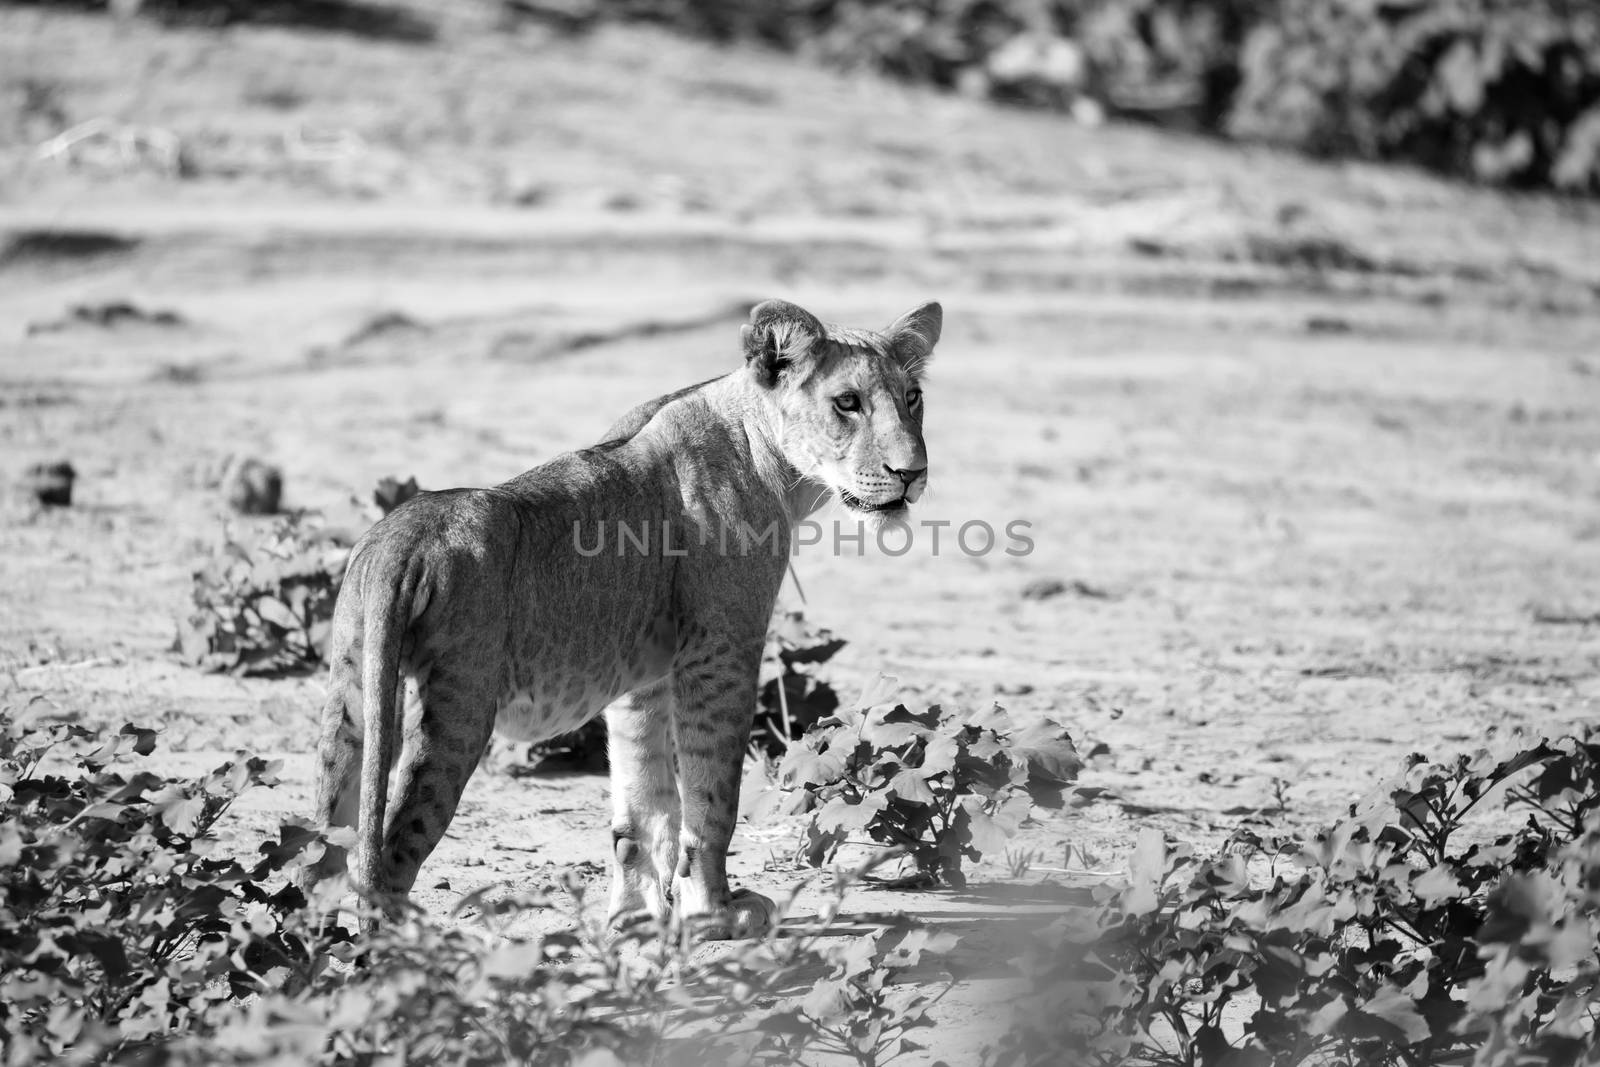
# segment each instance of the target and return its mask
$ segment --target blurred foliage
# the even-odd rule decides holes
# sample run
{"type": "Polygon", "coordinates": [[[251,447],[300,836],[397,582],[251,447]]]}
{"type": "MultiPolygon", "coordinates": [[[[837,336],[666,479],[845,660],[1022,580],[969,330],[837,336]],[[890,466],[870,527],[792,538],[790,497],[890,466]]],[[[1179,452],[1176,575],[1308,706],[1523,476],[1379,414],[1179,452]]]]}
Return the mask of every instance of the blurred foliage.
{"type": "Polygon", "coordinates": [[[104,736],[71,724],[33,723],[7,709],[0,716],[0,1050],[7,1065],[53,1061],[96,1063],[147,1048],[169,1030],[185,1030],[226,1002],[258,993],[281,959],[305,957],[304,942],[283,922],[304,900],[293,886],[266,883],[283,871],[311,834],[286,826],[280,840],[264,842],[256,859],[217,855],[212,829],[242,791],[274,783],[276,765],[244,755],[193,781],[172,780],[136,766],[155,746],[155,732],[130,725],[104,736]]]}
{"type": "MultiPolygon", "coordinates": [[[[277,517],[268,527],[245,522],[228,528],[223,541],[193,575],[192,607],[179,621],[173,650],[186,662],[209,671],[249,674],[274,674],[317,669],[325,660],[336,600],[352,546],[372,514],[352,503],[329,514],[307,511],[277,517]]],[[[404,482],[385,476],[374,486],[373,505],[384,517],[421,492],[413,476],[404,482]]]]}
{"type": "MultiPolygon", "coordinates": [[[[244,753],[193,781],[167,778],[142,765],[157,743],[154,731],[130,725],[105,734],[0,708],[0,1063],[195,1065],[546,1065],[642,1063],[796,1063],[830,1052],[862,1065],[884,1064],[921,1047],[912,1036],[929,1028],[934,991],[905,989],[911,968],[933,968],[956,939],[904,921],[844,943],[825,935],[853,875],[844,871],[814,930],[731,945],[719,954],[696,953],[691,930],[644,923],[609,933],[587,912],[580,883],[566,880],[571,903],[563,929],[539,937],[512,932],[518,918],[553,906],[546,898],[489,885],[465,895],[448,920],[413,910],[365,935],[341,923],[342,879],[302,892],[293,880],[328,847],[322,834],[285,822],[250,854],[218,833],[221,820],[241,792],[276,784],[275,765],[244,753]]],[[[351,918],[373,914],[358,903],[351,918]]]]}
{"type": "Polygon", "coordinates": [[[1310,1063],[1384,1065],[1467,1063],[1482,1067],[1595,1063],[1600,1047],[1595,1021],[1600,1008],[1600,744],[1594,737],[1540,743],[1502,759],[1485,751],[1440,762],[1415,755],[1372,798],[1310,843],[1266,839],[1242,830],[1218,853],[1207,858],[1149,828],[1141,834],[1122,887],[1104,887],[1098,910],[1060,923],[1021,962],[1037,990],[1016,1026],[987,1056],[989,1067],[1075,1063],[1185,1067],[1256,1067],[1310,1063]],[[1493,795],[1524,821],[1492,838],[1468,817],[1493,795]]]}
{"type": "Polygon", "coordinates": [[[1244,51],[1242,87],[1226,127],[1233,135],[1287,144],[1322,154],[1405,160],[1486,182],[1600,192],[1600,6],[1589,0],[1436,0],[1378,3],[1349,0],[1280,0],[1275,18],[1256,26],[1244,51]]]}
{"type": "Polygon", "coordinates": [[[1600,191],[1600,5],[1590,0],[894,0],[884,3],[850,0],[595,0],[596,8],[613,17],[659,21],[717,39],[755,39],[849,69],[867,69],[1003,101],[1057,108],[1091,119],[1102,110],[1330,155],[1405,161],[1484,182],[1592,193],[1600,191]]]}
{"type": "MultiPolygon", "coordinates": [[[[564,33],[583,32],[606,20],[656,23],[721,42],[754,41],[844,69],[867,70],[1003,102],[1056,109],[1093,122],[1108,112],[1237,138],[1271,142],[1321,155],[1403,161],[1486,183],[1600,193],[1600,5],[1591,0],[499,0],[507,26],[532,19],[564,33]]],[[[373,0],[53,0],[56,6],[104,10],[190,24],[276,23],[422,43],[435,38],[434,15],[424,7],[373,0]]]]}
{"type": "Polygon", "coordinates": [[[11,2],[83,10],[103,10],[122,17],[141,15],[174,25],[228,26],[242,24],[302,26],[323,31],[417,44],[433,41],[437,32],[432,20],[404,5],[378,0],[13,0],[11,2]]]}

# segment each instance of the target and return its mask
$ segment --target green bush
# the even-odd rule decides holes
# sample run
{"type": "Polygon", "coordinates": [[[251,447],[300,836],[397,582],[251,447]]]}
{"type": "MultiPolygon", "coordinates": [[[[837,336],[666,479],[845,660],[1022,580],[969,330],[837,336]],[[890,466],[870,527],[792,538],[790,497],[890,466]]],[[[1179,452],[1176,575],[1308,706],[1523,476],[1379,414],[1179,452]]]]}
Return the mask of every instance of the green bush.
{"type": "MultiPolygon", "coordinates": [[[[269,674],[313,670],[324,663],[338,591],[353,543],[371,518],[353,502],[336,518],[314,512],[300,512],[280,517],[267,526],[246,524],[228,529],[223,543],[193,575],[192,607],[179,621],[173,650],[185,661],[204,670],[245,674],[269,674]]],[[[420,492],[414,477],[402,482],[387,476],[376,483],[372,503],[384,517],[420,492]]]]}
{"type": "Polygon", "coordinates": [[[755,38],[848,69],[869,69],[914,82],[976,92],[996,100],[1072,110],[1090,97],[1114,112],[1246,139],[1268,141],[1323,155],[1406,161],[1478,181],[1591,193],[1600,191],[1600,7],[1588,0],[895,0],[886,4],[853,0],[769,0],[745,6],[723,0],[602,0],[601,9],[612,17],[656,19],[720,39],[755,38]]]}
{"type": "Polygon", "coordinates": [[[1276,14],[1255,27],[1242,58],[1242,85],[1226,127],[1233,136],[1274,141],[1320,154],[1403,160],[1492,183],[1554,187],[1579,192],[1600,192],[1600,9],[1585,0],[1431,0],[1408,4],[1326,0],[1279,0],[1276,14]]]}
{"type": "Polygon", "coordinates": [[[175,649],[183,660],[205,670],[260,674],[311,669],[324,661],[338,589],[353,540],[348,531],[327,527],[318,516],[302,514],[279,518],[266,530],[248,526],[231,530],[221,551],[207,561],[194,575],[192,609],[179,623],[175,649]]]}
{"type": "Polygon", "coordinates": [[[709,1062],[792,1063],[821,1049],[847,1053],[857,1064],[883,1064],[917,1045],[909,1035],[928,1026],[928,994],[887,995],[905,970],[953,941],[906,923],[835,950],[821,940],[841,899],[837,894],[813,927],[713,954],[694,953],[690,931],[640,925],[612,937],[588,913],[580,886],[570,882],[567,929],[537,937],[508,932],[516,918],[551,902],[488,887],[463,898],[450,922],[415,910],[363,937],[340,925],[334,905],[343,893],[343,879],[324,884],[309,902],[290,878],[327,846],[319,834],[288,824],[242,859],[231,856],[215,831],[233,800],[245,789],[274,783],[272,765],[244,755],[193,781],[171,780],[136,766],[154,747],[155,733],[129,725],[108,738],[71,725],[29,725],[6,711],[0,729],[0,1062],[151,1065],[282,1064],[568,1065],[600,1051],[624,1062],[709,1062]],[[783,1006],[776,998],[811,991],[783,1006]]]}
{"type": "Polygon", "coordinates": [[[806,828],[805,859],[815,867],[832,860],[840,845],[869,843],[904,851],[912,860],[922,881],[964,885],[963,861],[998,855],[1036,805],[1058,807],[1081,765],[1067,731],[1047,719],[1032,727],[1017,727],[999,706],[979,711],[946,710],[936,705],[916,714],[899,705],[842,710],[816,724],[784,757],[779,768],[780,785],[794,792],[789,810],[811,813],[806,828]]]}
{"type": "Polygon", "coordinates": [[[202,778],[179,782],[128,765],[154,748],[154,732],[129,725],[107,738],[72,725],[20,726],[9,713],[0,718],[0,1032],[8,1065],[51,1060],[94,1062],[158,1045],[170,1032],[187,1030],[224,1002],[260,992],[281,960],[314,971],[304,940],[286,930],[283,920],[304,902],[295,888],[266,884],[292,861],[311,834],[286,826],[280,840],[264,843],[254,861],[220,856],[212,829],[241,791],[273,782],[273,764],[243,755],[202,778]],[[66,766],[47,768],[49,756],[66,766]]]}
{"type": "Polygon", "coordinates": [[[1036,975],[1038,992],[1024,1024],[988,1055],[992,1066],[1084,1062],[1209,1067],[1313,1063],[1392,1065],[1471,1063],[1482,1066],[1594,1063],[1600,973],[1600,742],[1570,739],[1497,759],[1484,752],[1440,765],[1415,756],[1374,802],[1300,848],[1267,842],[1242,831],[1220,854],[1202,859],[1151,830],[1140,837],[1127,883],[1085,922],[1063,922],[1024,965],[1036,975]],[[1519,829],[1490,838],[1466,820],[1492,794],[1526,818],[1519,829]],[[1250,860],[1270,867],[1263,879],[1250,860]]]}
{"type": "Polygon", "coordinates": [[[834,713],[840,703],[836,690],[816,672],[848,644],[831,631],[807,621],[802,611],[786,611],[780,607],[775,613],[767,638],[763,658],[764,673],[772,674],[758,689],[756,718],[751,741],[769,757],[779,757],[812,726],[834,713]]]}

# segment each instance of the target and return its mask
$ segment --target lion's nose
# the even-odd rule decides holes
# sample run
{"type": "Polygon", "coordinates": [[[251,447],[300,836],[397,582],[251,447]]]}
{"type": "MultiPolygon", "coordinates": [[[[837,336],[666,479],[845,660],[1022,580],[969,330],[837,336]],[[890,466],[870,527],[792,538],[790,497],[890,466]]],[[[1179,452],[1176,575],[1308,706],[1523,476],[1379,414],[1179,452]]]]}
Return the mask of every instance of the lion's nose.
{"type": "Polygon", "coordinates": [[[887,472],[900,478],[905,486],[909,486],[926,473],[927,466],[911,469],[895,468],[886,464],[884,468],[887,472]]]}

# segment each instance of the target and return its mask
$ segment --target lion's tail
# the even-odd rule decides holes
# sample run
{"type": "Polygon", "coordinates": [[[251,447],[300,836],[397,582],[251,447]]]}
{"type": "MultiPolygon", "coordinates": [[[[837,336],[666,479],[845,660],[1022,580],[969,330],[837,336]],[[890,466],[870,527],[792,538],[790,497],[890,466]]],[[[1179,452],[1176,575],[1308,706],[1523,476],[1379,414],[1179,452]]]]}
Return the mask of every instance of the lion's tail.
{"type": "MultiPolygon", "coordinates": [[[[387,895],[395,890],[385,876],[383,845],[390,774],[396,758],[401,729],[400,662],[405,633],[410,624],[417,583],[417,569],[409,565],[398,568],[398,577],[369,585],[364,605],[362,677],[364,712],[364,739],[354,877],[355,885],[376,903],[388,906],[387,895]]],[[[369,567],[368,574],[382,574],[387,568],[369,567]]]]}

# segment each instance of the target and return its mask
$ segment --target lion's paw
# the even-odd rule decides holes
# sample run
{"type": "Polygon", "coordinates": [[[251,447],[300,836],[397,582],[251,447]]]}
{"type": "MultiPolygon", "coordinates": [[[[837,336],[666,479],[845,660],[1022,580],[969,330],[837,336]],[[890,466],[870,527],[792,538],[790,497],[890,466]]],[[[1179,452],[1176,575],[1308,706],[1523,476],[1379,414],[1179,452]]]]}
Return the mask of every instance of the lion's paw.
{"type": "Polygon", "coordinates": [[[697,931],[703,940],[754,940],[766,937],[778,925],[778,907],[770,898],[747,889],[733,891],[728,907],[716,917],[708,916],[700,920],[697,931]]]}

